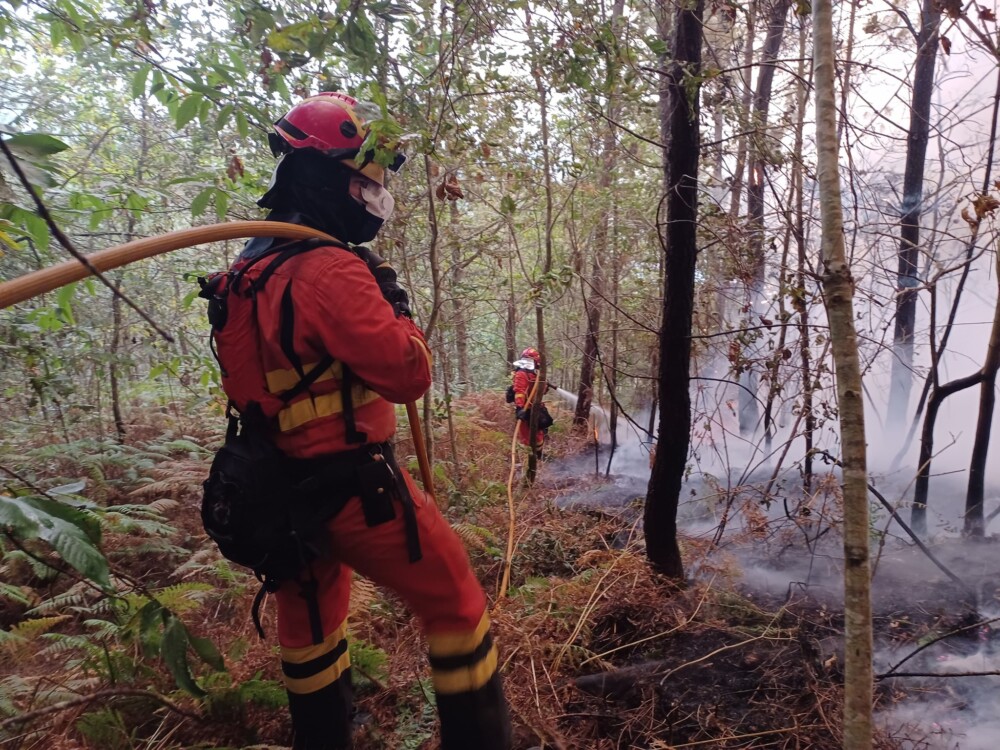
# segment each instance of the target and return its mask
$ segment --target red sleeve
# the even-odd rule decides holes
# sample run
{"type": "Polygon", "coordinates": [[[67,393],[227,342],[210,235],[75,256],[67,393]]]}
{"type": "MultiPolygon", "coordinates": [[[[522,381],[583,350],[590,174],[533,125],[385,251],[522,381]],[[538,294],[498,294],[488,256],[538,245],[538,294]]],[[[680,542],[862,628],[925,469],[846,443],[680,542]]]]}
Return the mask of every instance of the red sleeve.
{"type": "Polygon", "coordinates": [[[422,396],[431,385],[431,355],[422,333],[410,319],[404,316],[396,317],[392,306],[386,301],[366,264],[354,255],[345,252],[334,255],[318,269],[311,284],[314,294],[314,307],[308,314],[322,346],[330,355],[344,363],[373,390],[391,402],[408,403],[422,396]]]}
{"type": "Polygon", "coordinates": [[[526,404],[527,398],[530,393],[532,382],[529,377],[529,373],[523,370],[516,370],[514,374],[513,383],[515,398],[514,404],[519,408],[523,408],[526,404]]]}

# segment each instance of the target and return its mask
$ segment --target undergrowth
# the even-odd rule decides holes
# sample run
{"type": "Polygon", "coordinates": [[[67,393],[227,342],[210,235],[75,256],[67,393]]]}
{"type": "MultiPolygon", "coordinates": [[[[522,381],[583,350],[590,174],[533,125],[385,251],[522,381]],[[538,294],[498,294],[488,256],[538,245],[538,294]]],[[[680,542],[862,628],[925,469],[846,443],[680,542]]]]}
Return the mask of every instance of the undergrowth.
{"type": "MultiPolygon", "coordinates": [[[[831,617],[805,618],[792,607],[754,601],[736,591],[737,566],[700,539],[682,539],[686,559],[701,572],[697,581],[681,587],[652,573],[628,521],[598,511],[559,509],[552,488],[514,483],[515,545],[510,589],[498,597],[509,523],[507,497],[511,419],[499,396],[471,395],[457,404],[456,437],[463,457],[461,471],[448,462],[447,429],[438,425],[439,496],[489,595],[519,750],[530,747],[590,750],[684,747],[839,748],[839,666],[824,655],[821,641],[839,626],[831,617]]],[[[86,436],[65,444],[51,436],[23,435],[0,446],[0,465],[9,469],[0,494],[23,505],[30,502],[79,524],[85,541],[107,561],[102,570],[65,557],[66,540],[19,539],[8,521],[0,547],[0,745],[17,750],[79,748],[158,750],[288,745],[289,733],[270,608],[264,607],[264,627],[272,637],[261,643],[253,631],[248,611],[257,582],[219,557],[201,529],[197,511],[202,480],[219,434],[161,416],[139,431],[148,438],[125,445],[86,436]]],[[[359,579],[353,585],[350,639],[359,709],[358,750],[429,750],[437,746],[434,702],[418,625],[396,598],[359,579]]],[[[397,449],[403,461],[412,451],[401,428],[397,449]]],[[[575,443],[568,435],[551,452],[555,456],[575,443]]]]}

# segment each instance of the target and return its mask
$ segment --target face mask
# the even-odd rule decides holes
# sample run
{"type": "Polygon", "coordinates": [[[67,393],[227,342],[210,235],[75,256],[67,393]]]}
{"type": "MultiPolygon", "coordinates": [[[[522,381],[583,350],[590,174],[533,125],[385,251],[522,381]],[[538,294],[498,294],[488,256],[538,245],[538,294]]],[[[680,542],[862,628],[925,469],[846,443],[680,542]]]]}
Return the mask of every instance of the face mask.
{"type": "Polygon", "coordinates": [[[374,181],[362,175],[352,175],[349,189],[351,197],[363,205],[368,213],[384,221],[391,217],[394,207],[394,198],[385,188],[374,181]]]}

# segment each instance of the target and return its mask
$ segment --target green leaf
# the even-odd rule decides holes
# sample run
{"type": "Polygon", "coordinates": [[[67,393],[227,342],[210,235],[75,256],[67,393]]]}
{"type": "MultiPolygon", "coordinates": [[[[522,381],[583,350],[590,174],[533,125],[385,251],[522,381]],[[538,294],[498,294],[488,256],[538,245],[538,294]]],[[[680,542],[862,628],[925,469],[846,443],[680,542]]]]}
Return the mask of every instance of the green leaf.
{"type": "Polygon", "coordinates": [[[506,194],[501,200],[500,207],[501,212],[508,215],[513,215],[516,209],[516,205],[512,197],[506,194]]]}
{"type": "Polygon", "coordinates": [[[233,115],[234,110],[234,106],[230,104],[222,107],[216,117],[214,125],[216,130],[221,130],[226,126],[233,115]]]}
{"type": "Polygon", "coordinates": [[[78,495],[86,486],[86,480],[79,480],[74,482],[58,486],[47,491],[49,494],[62,495],[78,495]]]}
{"type": "Polygon", "coordinates": [[[59,525],[46,539],[60,556],[66,562],[87,578],[99,584],[103,589],[108,590],[112,588],[109,575],[108,561],[98,549],[92,545],[79,528],[65,523],[59,525]]]}
{"type": "Polygon", "coordinates": [[[0,496],[0,525],[8,528],[13,535],[22,539],[28,539],[36,536],[38,532],[38,525],[31,517],[25,514],[19,502],[13,498],[6,496],[0,496]]]}
{"type": "Polygon", "coordinates": [[[216,190],[215,195],[215,204],[216,216],[219,222],[221,222],[225,220],[229,202],[229,195],[222,190],[216,190]]]}
{"type": "Polygon", "coordinates": [[[161,640],[160,626],[163,621],[164,610],[161,604],[155,600],[151,600],[141,608],[138,614],[139,623],[138,638],[143,654],[146,658],[151,658],[157,653],[161,640]]]}
{"type": "Polygon", "coordinates": [[[668,47],[666,41],[657,37],[649,36],[644,39],[646,44],[653,53],[659,56],[667,53],[668,47]]]}
{"type": "Polygon", "coordinates": [[[201,216],[205,211],[209,202],[216,191],[215,186],[211,186],[205,188],[198,193],[193,200],[191,206],[191,212],[193,217],[201,216]]]}
{"type": "Polygon", "coordinates": [[[75,324],[71,303],[75,294],[76,288],[76,284],[69,284],[59,289],[57,293],[57,307],[62,314],[65,321],[71,325],[75,324]]]}
{"type": "Polygon", "coordinates": [[[15,153],[28,158],[35,157],[46,157],[66,150],[71,147],[64,142],[50,135],[43,133],[20,133],[8,137],[5,141],[6,145],[15,153]]]}
{"type": "Polygon", "coordinates": [[[247,138],[249,135],[249,124],[243,112],[237,111],[235,116],[237,127],[239,134],[242,138],[247,138]]]}
{"type": "Polygon", "coordinates": [[[52,516],[59,518],[80,528],[87,536],[93,544],[100,545],[102,534],[100,520],[95,513],[74,506],[58,500],[41,496],[30,496],[25,499],[33,506],[52,516]]]}
{"type": "Polygon", "coordinates": [[[201,94],[192,94],[184,98],[177,109],[176,116],[176,127],[181,128],[188,124],[196,117],[203,98],[201,94]]]}
{"type": "Polygon", "coordinates": [[[196,697],[203,697],[207,694],[197,685],[191,672],[187,656],[187,649],[189,641],[189,635],[186,628],[178,618],[170,613],[163,631],[163,638],[161,644],[161,655],[179,687],[185,690],[196,697]]]}
{"type": "Polygon", "coordinates": [[[79,510],[53,500],[36,496],[27,496],[16,498],[0,496],[0,524],[9,527],[14,535],[25,540],[39,539],[49,544],[63,560],[84,576],[107,590],[111,589],[108,561],[96,546],[90,535],[93,531],[92,520],[79,510]]]}
{"type": "Polygon", "coordinates": [[[160,70],[156,69],[152,72],[151,86],[149,92],[151,96],[156,94],[165,87],[165,80],[163,75],[160,70]]]}
{"type": "Polygon", "coordinates": [[[145,93],[147,79],[150,69],[149,65],[142,65],[133,75],[131,85],[131,94],[134,99],[139,99],[143,97],[145,93]]]}
{"type": "Polygon", "coordinates": [[[306,48],[309,34],[317,28],[313,19],[296,23],[274,31],[267,35],[267,46],[278,53],[298,52],[306,48]]]}
{"type": "Polygon", "coordinates": [[[193,636],[189,635],[189,641],[194,651],[204,662],[218,671],[225,671],[225,665],[223,657],[214,644],[210,639],[193,636]]]}
{"type": "Polygon", "coordinates": [[[50,43],[53,48],[57,48],[66,37],[66,26],[62,22],[53,20],[50,24],[49,29],[50,43]]]}

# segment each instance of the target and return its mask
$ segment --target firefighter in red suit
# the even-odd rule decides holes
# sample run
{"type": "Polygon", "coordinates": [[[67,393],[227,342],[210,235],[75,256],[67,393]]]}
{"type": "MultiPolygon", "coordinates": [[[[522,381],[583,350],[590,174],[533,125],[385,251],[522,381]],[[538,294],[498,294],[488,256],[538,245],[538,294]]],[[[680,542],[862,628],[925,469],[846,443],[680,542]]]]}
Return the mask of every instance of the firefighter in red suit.
{"type": "MultiPolygon", "coordinates": [[[[312,365],[332,356],[334,362],[307,390],[288,402],[273,421],[272,441],[285,455],[298,459],[316,459],[390,440],[396,429],[395,406],[421,397],[431,384],[431,356],[423,335],[410,318],[407,296],[384,261],[358,245],[372,240],[392,210],[394,200],[384,187],[384,164],[395,171],[404,159],[387,148],[358,156],[368,131],[364,106],[345,94],[325,93],[301,101],[276,123],[269,142],[279,160],[269,188],[258,204],[271,210],[268,219],[302,224],[324,231],[350,246],[319,245],[281,264],[257,298],[263,374],[269,393],[289,391],[312,365]],[[294,327],[280,325],[282,318],[294,318],[294,327]]],[[[411,498],[409,528],[405,511],[373,524],[358,498],[351,500],[327,523],[330,553],[309,565],[317,587],[319,630],[298,581],[284,581],[276,593],[279,643],[296,750],[343,750],[351,747],[352,688],[347,636],[347,618],[352,570],[396,592],[420,620],[427,640],[444,750],[509,750],[511,743],[508,713],[497,669],[498,652],[491,638],[485,595],[472,570],[463,545],[428,497],[401,471],[411,498]]],[[[258,239],[247,243],[238,263],[266,254],[277,239],[258,239]]]]}
{"type": "MultiPolygon", "coordinates": [[[[541,365],[541,356],[537,349],[529,347],[524,349],[513,373],[513,386],[515,413],[518,423],[518,443],[530,447],[530,416],[533,392],[538,376],[538,371],[541,365]],[[525,366],[518,366],[521,362],[525,366]]],[[[536,455],[542,457],[542,448],[547,432],[553,421],[544,404],[540,404],[541,411],[536,432],[536,455]]],[[[534,398],[541,402],[542,394],[534,393],[534,398]]],[[[547,389],[552,387],[548,384],[547,389]]]]}

